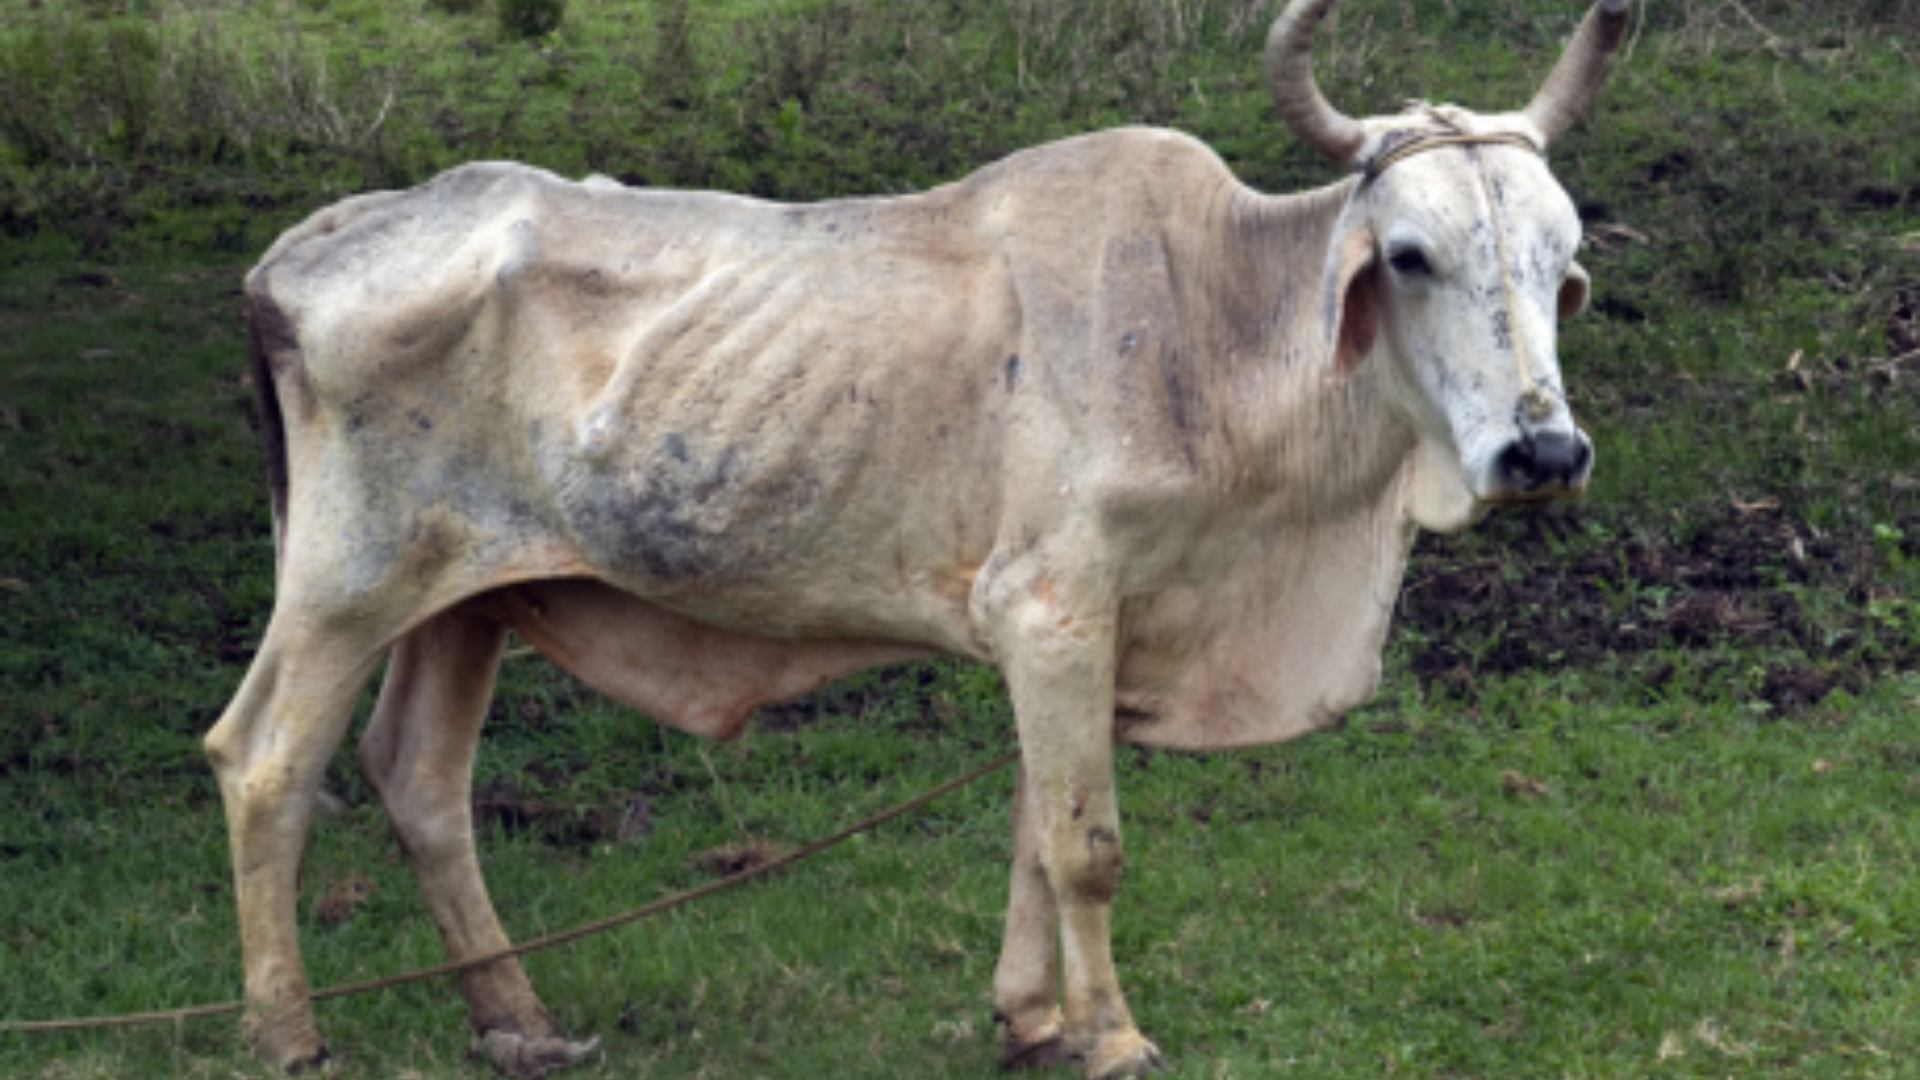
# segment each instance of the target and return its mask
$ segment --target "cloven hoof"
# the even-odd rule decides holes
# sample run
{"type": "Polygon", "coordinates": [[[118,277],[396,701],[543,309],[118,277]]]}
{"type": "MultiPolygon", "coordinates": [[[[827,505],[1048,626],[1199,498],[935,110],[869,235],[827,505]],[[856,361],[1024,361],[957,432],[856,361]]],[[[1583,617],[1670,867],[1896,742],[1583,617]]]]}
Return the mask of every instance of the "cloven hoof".
{"type": "Polygon", "coordinates": [[[1000,1066],[1007,1070],[1025,1070],[1051,1068],[1065,1064],[1070,1060],[1063,1037],[1057,1031],[1050,1036],[1045,1036],[1029,1041],[1016,1039],[1010,1033],[1001,1040],[1000,1053],[1000,1066]]]}
{"type": "Polygon", "coordinates": [[[539,1080],[552,1070],[565,1068],[576,1064],[596,1051],[599,1045],[598,1036],[580,1043],[561,1038],[531,1038],[512,1032],[493,1030],[481,1037],[477,1049],[484,1054],[497,1072],[514,1080],[539,1080]]]}
{"type": "Polygon", "coordinates": [[[1164,1065],[1164,1058],[1154,1044],[1135,1030],[1106,1035],[1085,1059],[1085,1075],[1088,1080],[1131,1080],[1149,1075],[1164,1065]]]}

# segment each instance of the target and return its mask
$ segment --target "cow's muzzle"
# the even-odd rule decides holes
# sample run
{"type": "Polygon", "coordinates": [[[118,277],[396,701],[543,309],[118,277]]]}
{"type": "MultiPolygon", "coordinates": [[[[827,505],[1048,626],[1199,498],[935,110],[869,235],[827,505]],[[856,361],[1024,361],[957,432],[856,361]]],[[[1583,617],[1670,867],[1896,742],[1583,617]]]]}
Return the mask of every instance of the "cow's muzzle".
{"type": "Polygon", "coordinates": [[[1550,430],[1522,435],[1503,449],[1495,461],[1496,495],[1492,502],[1531,502],[1575,495],[1584,490],[1593,462],[1593,453],[1589,440],[1577,430],[1571,433],[1550,430]]]}

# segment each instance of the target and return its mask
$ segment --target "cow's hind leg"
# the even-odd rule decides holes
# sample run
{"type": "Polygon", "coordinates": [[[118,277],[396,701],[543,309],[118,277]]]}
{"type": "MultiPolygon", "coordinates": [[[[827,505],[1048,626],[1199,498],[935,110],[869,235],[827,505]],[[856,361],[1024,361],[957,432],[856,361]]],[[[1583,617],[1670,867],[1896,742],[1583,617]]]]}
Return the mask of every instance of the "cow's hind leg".
{"type": "Polygon", "coordinates": [[[378,655],[358,639],[312,631],[309,624],[276,615],[240,689],[204,743],[220,784],[228,820],[245,972],[246,1010],[242,1025],[257,1052],[274,1065],[290,1072],[325,1059],[327,1050],[315,1026],[297,930],[298,873],[317,791],[330,756],[340,743],[352,713],[352,705],[378,655]]]}
{"type": "MultiPolygon", "coordinates": [[[[471,770],[506,630],[497,623],[461,608],[437,615],[403,637],[394,650],[373,718],[359,748],[359,765],[381,797],[451,958],[456,961],[505,949],[510,945],[487,894],[478,867],[471,818],[471,770]]],[[[518,959],[508,958],[467,970],[458,976],[472,1025],[498,1069],[515,1077],[534,1077],[574,1063],[593,1051],[598,1042],[571,1043],[539,1002],[518,959]]]]}

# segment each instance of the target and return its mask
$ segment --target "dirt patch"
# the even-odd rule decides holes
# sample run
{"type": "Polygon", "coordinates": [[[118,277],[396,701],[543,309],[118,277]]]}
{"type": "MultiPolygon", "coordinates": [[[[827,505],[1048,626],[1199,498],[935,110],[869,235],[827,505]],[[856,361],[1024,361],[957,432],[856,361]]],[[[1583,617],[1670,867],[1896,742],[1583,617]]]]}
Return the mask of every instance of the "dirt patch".
{"type": "Polygon", "coordinates": [[[789,849],[763,838],[750,838],[694,855],[689,861],[690,865],[719,877],[729,877],[755,869],[784,857],[789,849]]]}
{"type": "Polygon", "coordinates": [[[632,843],[642,841],[652,830],[651,808],[644,794],[637,792],[599,802],[575,803],[525,795],[509,782],[496,777],[473,795],[472,808],[476,826],[492,824],[509,833],[530,835],[554,848],[580,848],[605,843],[632,843]]]}
{"type": "MultiPolygon", "coordinates": [[[[1655,690],[1673,674],[1672,658],[1724,646],[1741,647],[1766,660],[1754,692],[1777,709],[1789,711],[1816,704],[1838,686],[1856,689],[1889,668],[1913,668],[1920,658],[1910,643],[1883,631],[1871,614],[1871,602],[1893,594],[1882,580],[1887,554],[1870,538],[1825,533],[1768,503],[1727,507],[1674,536],[1660,530],[1608,542],[1586,536],[1562,514],[1494,518],[1482,528],[1497,535],[1464,542],[1422,536],[1410,563],[1398,613],[1399,632],[1414,641],[1411,669],[1431,686],[1454,696],[1471,696],[1480,677],[1559,666],[1642,661],[1640,675],[1655,690]]],[[[1901,558],[1910,558],[1920,519],[1913,516],[1891,531],[1901,558]]]]}

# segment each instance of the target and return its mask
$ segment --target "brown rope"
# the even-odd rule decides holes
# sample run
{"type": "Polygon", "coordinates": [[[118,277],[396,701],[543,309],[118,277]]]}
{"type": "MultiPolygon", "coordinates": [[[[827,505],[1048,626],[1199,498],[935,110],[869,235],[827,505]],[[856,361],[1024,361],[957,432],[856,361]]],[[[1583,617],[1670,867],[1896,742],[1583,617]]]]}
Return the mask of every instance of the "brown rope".
{"type": "Polygon", "coordinates": [[[1498,133],[1476,134],[1459,133],[1421,136],[1403,143],[1379,155],[1367,164],[1364,173],[1366,180],[1374,179],[1393,165],[1417,154],[1449,146],[1486,145],[1509,145],[1528,150],[1538,155],[1542,151],[1531,139],[1516,133],[1498,133]]]}
{"type": "MultiPolygon", "coordinates": [[[[322,989],[309,994],[312,1001],[356,995],[456,973],[479,966],[562,945],[688,904],[804,859],[916,809],[1017,760],[1020,753],[1017,748],[921,794],[813,842],[761,864],[698,887],[665,897],[620,914],[535,939],[495,952],[378,979],[322,989]]],[[[65,1031],[181,1021],[238,1012],[246,1006],[243,1000],[144,1013],[49,1021],[0,1023],[0,1033],[65,1031]]]]}

